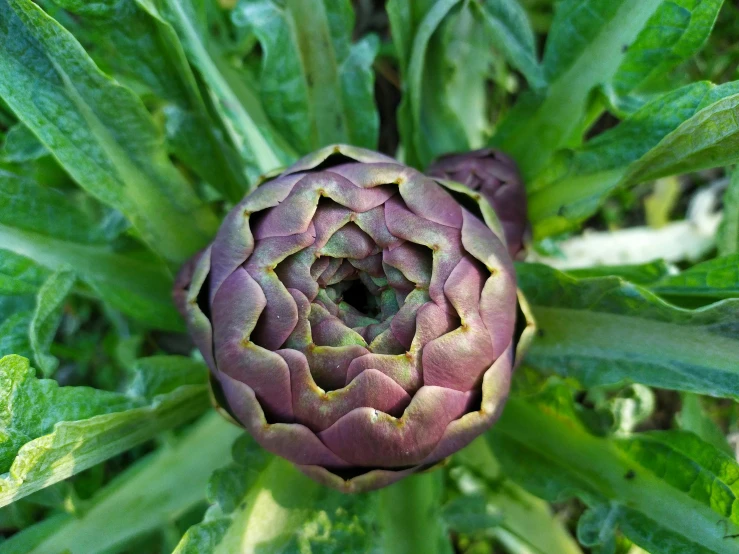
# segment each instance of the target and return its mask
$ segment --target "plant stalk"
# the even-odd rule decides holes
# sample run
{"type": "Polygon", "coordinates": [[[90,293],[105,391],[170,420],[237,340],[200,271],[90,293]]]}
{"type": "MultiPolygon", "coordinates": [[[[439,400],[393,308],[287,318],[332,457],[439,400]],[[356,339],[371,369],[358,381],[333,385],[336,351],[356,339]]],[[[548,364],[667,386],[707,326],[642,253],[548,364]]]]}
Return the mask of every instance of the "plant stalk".
{"type": "Polygon", "coordinates": [[[412,476],[380,491],[380,511],[379,515],[382,532],[382,552],[386,554],[410,554],[422,552],[426,554],[449,554],[453,552],[446,528],[440,524],[441,520],[439,514],[444,489],[443,472],[433,471],[412,476]]]}

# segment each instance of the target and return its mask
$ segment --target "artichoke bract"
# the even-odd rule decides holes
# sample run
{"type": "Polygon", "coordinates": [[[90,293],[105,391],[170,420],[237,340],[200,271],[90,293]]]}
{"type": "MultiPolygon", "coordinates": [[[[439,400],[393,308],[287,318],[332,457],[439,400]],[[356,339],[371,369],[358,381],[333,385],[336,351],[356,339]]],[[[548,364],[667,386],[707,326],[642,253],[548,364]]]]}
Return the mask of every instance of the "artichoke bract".
{"type": "Polygon", "coordinates": [[[528,232],[527,205],[526,191],[517,166],[511,158],[496,149],[486,148],[468,152],[443,155],[432,162],[427,171],[430,176],[448,179],[461,183],[478,192],[489,202],[499,217],[510,253],[514,258],[521,253],[524,247],[524,239],[528,232]]]}
{"type": "Polygon", "coordinates": [[[533,330],[525,304],[519,304],[513,266],[494,213],[487,201],[461,183],[440,183],[381,154],[338,144],[305,157],[249,194],[228,214],[212,244],[183,268],[177,280],[175,299],[187,322],[190,334],[210,368],[215,399],[266,449],[296,464],[300,470],[320,482],[346,492],[378,488],[441,461],[487,429],[498,416],[507,397],[514,360],[533,330]]]}

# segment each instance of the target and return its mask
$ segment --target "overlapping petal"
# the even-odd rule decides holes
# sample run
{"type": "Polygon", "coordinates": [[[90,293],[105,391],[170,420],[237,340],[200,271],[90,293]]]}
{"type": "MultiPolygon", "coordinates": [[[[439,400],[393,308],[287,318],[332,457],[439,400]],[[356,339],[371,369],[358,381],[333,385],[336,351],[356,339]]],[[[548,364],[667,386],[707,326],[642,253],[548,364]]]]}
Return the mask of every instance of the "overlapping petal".
{"type": "Polygon", "coordinates": [[[212,245],[182,270],[174,294],[195,342],[214,375],[230,413],[267,449],[288,459],[316,480],[347,492],[377,488],[433,464],[470,441],[494,422],[507,395],[512,368],[517,300],[513,266],[504,244],[479,217],[460,204],[440,183],[381,154],[341,145],[328,147],[302,159],[278,177],[265,183],[231,210],[212,245]]]}

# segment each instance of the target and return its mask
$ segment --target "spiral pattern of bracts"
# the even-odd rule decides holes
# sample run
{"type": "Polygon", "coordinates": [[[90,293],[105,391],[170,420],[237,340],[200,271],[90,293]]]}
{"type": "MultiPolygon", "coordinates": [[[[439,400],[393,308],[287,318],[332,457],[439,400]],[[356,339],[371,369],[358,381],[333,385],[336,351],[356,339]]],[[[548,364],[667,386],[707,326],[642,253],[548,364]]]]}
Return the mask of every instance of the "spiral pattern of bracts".
{"type": "Polygon", "coordinates": [[[193,338],[209,366],[229,412],[266,448],[320,481],[344,491],[375,489],[440,460],[468,443],[493,423],[507,395],[514,356],[517,295],[513,266],[503,241],[486,225],[480,211],[470,212],[436,181],[381,154],[346,146],[331,146],[301,160],[278,177],[261,185],[229,213],[213,243],[181,272],[175,296],[193,338]]]}

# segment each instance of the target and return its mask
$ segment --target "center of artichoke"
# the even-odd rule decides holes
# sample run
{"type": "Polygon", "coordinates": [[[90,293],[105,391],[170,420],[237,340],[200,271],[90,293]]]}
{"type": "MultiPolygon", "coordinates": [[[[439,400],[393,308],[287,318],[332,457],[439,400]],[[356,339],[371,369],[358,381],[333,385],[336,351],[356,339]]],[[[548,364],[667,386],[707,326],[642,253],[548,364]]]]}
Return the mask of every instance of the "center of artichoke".
{"type": "Polygon", "coordinates": [[[371,293],[369,289],[358,279],[345,282],[346,288],[341,294],[341,301],[352,307],[362,314],[373,319],[379,319],[381,312],[380,303],[375,295],[371,293]]]}
{"type": "Polygon", "coordinates": [[[445,457],[488,427],[507,394],[511,368],[516,301],[515,276],[504,244],[473,206],[467,208],[438,183],[390,160],[348,147],[336,146],[303,160],[290,171],[258,188],[232,211],[211,247],[204,251],[190,275],[186,296],[180,297],[190,325],[234,415],[269,449],[322,476],[341,481],[383,470],[379,475],[405,474],[445,457]],[[356,153],[353,163],[342,157],[323,163],[328,152],[356,153]]]}

